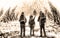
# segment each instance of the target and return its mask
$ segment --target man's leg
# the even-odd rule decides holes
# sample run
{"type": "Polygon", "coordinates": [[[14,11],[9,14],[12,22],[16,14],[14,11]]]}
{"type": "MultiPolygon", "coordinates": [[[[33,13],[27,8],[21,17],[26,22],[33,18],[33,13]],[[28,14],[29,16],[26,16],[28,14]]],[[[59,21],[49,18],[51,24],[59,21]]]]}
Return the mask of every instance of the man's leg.
{"type": "Polygon", "coordinates": [[[25,23],[23,26],[23,36],[25,36],[25,23]]]}
{"type": "Polygon", "coordinates": [[[42,38],[42,26],[40,24],[40,35],[42,38]]]}
{"type": "Polygon", "coordinates": [[[34,35],[34,28],[33,30],[33,37],[34,35]]]}
{"type": "Polygon", "coordinates": [[[22,36],[22,25],[21,27],[21,38],[22,36]]]}
{"type": "Polygon", "coordinates": [[[30,27],[30,37],[31,35],[31,30],[32,32],[31,28],[31,24],[30,27]]]}
{"type": "Polygon", "coordinates": [[[25,25],[24,27],[24,37],[25,35],[25,25]]]}
{"type": "Polygon", "coordinates": [[[33,27],[33,37],[34,35],[34,25],[33,27]]]}
{"type": "Polygon", "coordinates": [[[43,26],[44,36],[46,36],[45,27],[43,23],[43,26]]]}
{"type": "Polygon", "coordinates": [[[31,35],[32,37],[32,32],[33,30],[31,26],[31,28],[31,35]]]}
{"type": "Polygon", "coordinates": [[[31,32],[32,34],[32,30],[30,26],[30,35],[32,35],[31,32]]]}

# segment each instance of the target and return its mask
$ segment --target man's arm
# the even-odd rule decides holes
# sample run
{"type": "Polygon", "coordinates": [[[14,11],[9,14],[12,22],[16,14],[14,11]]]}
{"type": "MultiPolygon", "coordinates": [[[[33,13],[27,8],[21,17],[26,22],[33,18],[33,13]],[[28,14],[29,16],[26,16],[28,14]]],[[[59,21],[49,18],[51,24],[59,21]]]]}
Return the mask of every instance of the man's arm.
{"type": "Polygon", "coordinates": [[[21,17],[20,16],[19,21],[21,21],[21,17]]]}
{"type": "Polygon", "coordinates": [[[25,22],[26,24],[27,20],[25,17],[25,22]]]}
{"type": "Polygon", "coordinates": [[[38,18],[38,22],[40,19],[40,15],[38,18]]]}

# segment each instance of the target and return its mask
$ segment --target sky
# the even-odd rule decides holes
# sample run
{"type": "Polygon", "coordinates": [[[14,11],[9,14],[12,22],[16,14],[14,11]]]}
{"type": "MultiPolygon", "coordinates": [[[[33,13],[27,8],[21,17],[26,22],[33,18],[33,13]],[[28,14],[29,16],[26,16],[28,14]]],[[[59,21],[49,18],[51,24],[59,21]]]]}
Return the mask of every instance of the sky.
{"type": "Polygon", "coordinates": [[[0,9],[2,9],[3,8],[6,11],[8,8],[14,8],[15,6],[17,6],[17,10],[21,11],[20,10],[24,10],[24,11],[29,12],[32,10],[33,8],[37,10],[39,10],[40,7],[43,10],[44,5],[47,8],[47,10],[50,10],[50,6],[49,6],[47,1],[50,1],[53,4],[53,6],[55,6],[58,9],[58,12],[60,10],[60,5],[59,4],[60,4],[60,0],[0,0],[0,9]],[[36,5],[34,3],[37,2],[36,5]],[[37,8],[37,6],[39,7],[37,8]],[[22,9],[20,9],[21,7],[22,9]],[[31,8],[30,8],[31,5],[31,8]],[[24,5],[25,5],[25,6],[24,5]],[[32,9],[31,8],[32,8],[32,9]],[[27,11],[28,10],[28,11],[27,11]]]}
{"type": "Polygon", "coordinates": [[[34,1],[30,0],[0,0],[0,8],[6,8],[4,9],[11,7],[13,7],[17,5],[21,7],[23,4],[23,3],[32,4],[30,3],[34,1]]]}

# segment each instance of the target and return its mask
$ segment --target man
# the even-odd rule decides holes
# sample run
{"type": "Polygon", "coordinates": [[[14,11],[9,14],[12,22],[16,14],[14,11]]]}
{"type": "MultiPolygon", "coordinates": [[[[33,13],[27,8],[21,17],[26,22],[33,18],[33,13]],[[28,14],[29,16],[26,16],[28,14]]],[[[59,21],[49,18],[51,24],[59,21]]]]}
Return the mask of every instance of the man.
{"type": "Polygon", "coordinates": [[[4,33],[4,38],[8,38],[8,32],[6,33],[4,33]]]}
{"type": "Polygon", "coordinates": [[[2,38],[3,34],[0,30],[0,38],[2,38]]]}
{"type": "Polygon", "coordinates": [[[40,31],[41,35],[40,35],[42,38],[42,29],[44,32],[44,36],[46,36],[45,27],[46,17],[42,11],[40,11],[40,16],[38,17],[38,21],[40,25],[40,31]]]}
{"type": "Polygon", "coordinates": [[[33,37],[34,35],[34,28],[35,22],[34,21],[35,17],[34,19],[32,15],[31,15],[29,20],[30,30],[30,35],[32,35],[32,30],[33,32],[33,37]]]}
{"type": "Polygon", "coordinates": [[[24,12],[22,12],[22,13],[19,20],[20,22],[21,32],[21,37],[23,32],[23,36],[25,36],[25,27],[26,19],[24,15],[24,12]]]}

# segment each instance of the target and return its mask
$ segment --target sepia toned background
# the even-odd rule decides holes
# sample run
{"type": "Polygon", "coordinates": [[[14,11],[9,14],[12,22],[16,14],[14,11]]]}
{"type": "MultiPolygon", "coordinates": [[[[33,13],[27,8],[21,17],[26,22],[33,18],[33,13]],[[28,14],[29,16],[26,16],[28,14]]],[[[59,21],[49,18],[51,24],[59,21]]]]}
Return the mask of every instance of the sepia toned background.
{"type": "Polygon", "coordinates": [[[22,11],[23,12],[24,12],[26,19],[27,17],[26,30],[26,36],[30,36],[29,32],[30,33],[29,23],[28,25],[29,17],[31,15],[33,15],[33,11],[36,10],[36,14],[35,23],[35,28],[34,29],[36,37],[37,36],[41,35],[39,34],[40,32],[39,27],[40,29],[39,24],[39,22],[37,21],[40,11],[43,11],[46,16],[47,20],[46,18],[45,28],[46,26],[46,32],[47,36],[54,36],[55,38],[59,38],[60,36],[60,0],[0,0],[0,31],[3,33],[7,33],[5,32],[11,33],[12,36],[15,36],[20,34],[20,26],[19,19],[22,11]],[[19,32],[15,34],[15,31],[19,32]],[[54,20],[54,19],[56,19],[55,23],[54,20]],[[54,16],[55,16],[55,17],[54,18],[54,16]],[[58,19],[57,20],[57,18],[58,18],[58,19]],[[27,32],[28,32],[28,33],[27,34],[27,32]]]}

